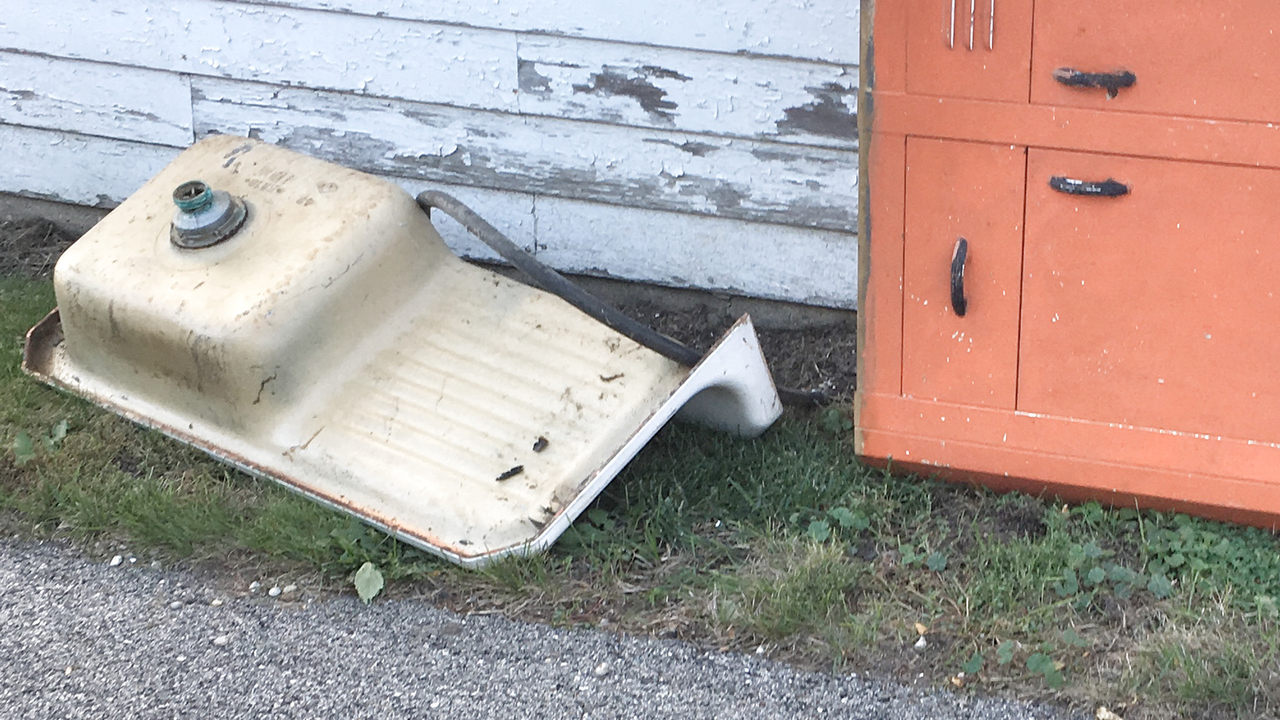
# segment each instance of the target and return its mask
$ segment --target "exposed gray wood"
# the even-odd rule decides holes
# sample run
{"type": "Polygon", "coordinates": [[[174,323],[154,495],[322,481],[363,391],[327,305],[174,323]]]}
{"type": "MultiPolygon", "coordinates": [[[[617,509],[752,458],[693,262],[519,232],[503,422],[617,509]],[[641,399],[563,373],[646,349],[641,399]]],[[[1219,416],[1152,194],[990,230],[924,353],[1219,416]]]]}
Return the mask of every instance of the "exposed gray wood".
{"type": "Polygon", "coordinates": [[[172,73],[7,52],[0,52],[0,122],[26,126],[175,146],[186,146],[192,142],[190,91],[186,78],[172,73]]]}
{"type": "Polygon", "coordinates": [[[7,3],[0,24],[0,48],[193,74],[344,91],[454,105],[515,111],[517,86],[516,37],[513,33],[334,13],[205,0],[60,0],[56,6],[25,2],[7,3]]]}
{"type": "Polygon", "coordinates": [[[813,59],[854,66],[858,59],[859,9],[857,0],[805,0],[801,2],[780,2],[776,0],[648,0],[644,2],[613,2],[605,0],[486,0],[480,3],[463,0],[255,0],[265,4],[333,10],[381,16],[607,40],[733,53],[748,53],[813,59]]]}
{"type": "Polygon", "coordinates": [[[629,128],[593,123],[464,111],[453,108],[198,78],[193,78],[194,118],[198,137],[211,132],[250,135],[375,173],[637,207],[849,232],[854,230],[856,215],[856,152],[629,128]]]}
{"type": "Polygon", "coordinates": [[[524,36],[519,43],[520,112],[638,126],[760,138],[846,148],[856,148],[856,99],[858,68],[750,57],[713,54],[543,36],[524,36]]]}

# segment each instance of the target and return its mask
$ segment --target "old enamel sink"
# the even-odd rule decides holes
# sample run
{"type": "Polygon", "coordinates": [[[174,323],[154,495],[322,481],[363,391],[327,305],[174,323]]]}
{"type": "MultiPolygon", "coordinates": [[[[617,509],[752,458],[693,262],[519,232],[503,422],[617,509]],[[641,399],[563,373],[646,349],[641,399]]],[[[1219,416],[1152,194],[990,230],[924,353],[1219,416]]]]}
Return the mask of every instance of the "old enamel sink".
{"type": "Polygon", "coordinates": [[[548,547],[667,420],[677,413],[744,436],[764,432],[781,410],[749,320],[744,317],[694,369],[686,368],[622,336],[556,297],[461,261],[450,252],[413,198],[392,183],[244,138],[213,137],[190,148],[70,248],[55,266],[58,309],[29,332],[24,363],[27,373],[335,508],[354,514],[418,547],[472,567],[510,553],[533,553],[548,547]]]}

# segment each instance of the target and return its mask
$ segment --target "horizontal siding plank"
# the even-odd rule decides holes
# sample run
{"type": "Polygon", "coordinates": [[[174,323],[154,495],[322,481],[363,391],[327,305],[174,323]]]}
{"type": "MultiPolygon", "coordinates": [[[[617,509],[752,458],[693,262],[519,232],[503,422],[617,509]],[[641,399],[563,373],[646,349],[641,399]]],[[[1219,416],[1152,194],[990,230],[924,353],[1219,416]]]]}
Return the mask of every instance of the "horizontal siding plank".
{"type": "Polygon", "coordinates": [[[856,228],[857,156],[850,151],[620,127],[596,123],[473,112],[452,108],[193,77],[193,115],[198,138],[212,132],[248,135],[378,174],[632,206],[848,232],[856,228]]]}
{"type": "Polygon", "coordinates": [[[519,112],[645,127],[740,136],[848,148],[856,147],[856,108],[857,68],[589,41],[559,37],[525,36],[519,41],[519,112]]]}
{"type": "Polygon", "coordinates": [[[172,73],[0,51],[0,123],[4,123],[180,147],[188,146],[193,140],[189,85],[185,77],[172,73]]]}
{"type": "Polygon", "coordinates": [[[855,309],[857,290],[857,240],[855,235],[709,217],[702,217],[552,198],[537,199],[539,259],[565,272],[604,276],[678,287],[689,287],[831,307],[855,309]]]}
{"type": "Polygon", "coordinates": [[[515,111],[517,88],[516,35],[506,32],[334,13],[205,0],[129,0],[62,0],[54,11],[39,3],[18,3],[6,8],[0,24],[0,48],[200,75],[326,89],[469,107],[515,111]]]}
{"type": "Polygon", "coordinates": [[[645,2],[548,2],[541,0],[489,0],[480,3],[455,0],[257,0],[263,4],[329,10],[529,32],[731,53],[747,53],[813,59],[847,65],[858,63],[860,9],[857,0],[807,0],[803,2],[779,2],[775,0],[708,0],[700,3],[687,0],[649,0],[645,2]]]}
{"type": "Polygon", "coordinates": [[[179,153],[178,149],[127,141],[0,124],[0,154],[5,157],[7,171],[0,173],[0,192],[95,207],[114,207],[153,177],[179,153]]]}

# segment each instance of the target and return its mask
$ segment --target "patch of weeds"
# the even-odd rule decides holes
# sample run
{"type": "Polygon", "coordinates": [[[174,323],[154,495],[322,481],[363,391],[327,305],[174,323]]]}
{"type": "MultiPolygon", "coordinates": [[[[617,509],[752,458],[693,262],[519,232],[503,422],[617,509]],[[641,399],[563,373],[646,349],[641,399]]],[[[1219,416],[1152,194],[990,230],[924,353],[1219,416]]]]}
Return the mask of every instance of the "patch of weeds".
{"type": "Polygon", "coordinates": [[[1280,712],[1280,644],[1274,623],[1261,620],[1247,629],[1227,615],[1172,619],[1147,637],[1137,646],[1133,663],[1126,677],[1130,693],[1163,702],[1170,716],[1187,713],[1197,708],[1217,708],[1222,716],[1251,717],[1275,717],[1273,713],[1280,712]]]}
{"type": "Polygon", "coordinates": [[[1272,602],[1280,596],[1280,542],[1274,534],[1257,528],[1232,526],[1221,523],[1182,515],[1169,514],[1154,516],[1145,526],[1145,542],[1143,548],[1147,556],[1147,569],[1152,577],[1161,576],[1176,580],[1188,591],[1208,593],[1230,589],[1236,606],[1247,612],[1257,611],[1260,603],[1272,602]]]}
{"type": "Polygon", "coordinates": [[[720,621],[772,641],[795,641],[801,636],[818,636],[836,648],[848,647],[846,628],[856,604],[865,570],[849,560],[840,548],[831,545],[792,541],[772,549],[763,560],[754,564],[743,573],[732,577],[722,577],[716,588],[720,591],[718,607],[720,621]]]}
{"type": "MultiPolygon", "coordinates": [[[[1092,541],[1072,544],[1068,550],[1065,568],[1057,581],[1053,583],[1053,589],[1060,598],[1075,598],[1077,607],[1083,607],[1095,602],[1100,593],[1108,593],[1121,600],[1127,600],[1132,594],[1134,586],[1144,580],[1143,575],[1132,569],[1113,561],[1114,551],[1104,549],[1092,541]]],[[[1157,591],[1162,589],[1153,577],[1147,583],[1149,588],[1154,584],[1153,594],[1161,598],[1168,596],[1157,591]]]]}

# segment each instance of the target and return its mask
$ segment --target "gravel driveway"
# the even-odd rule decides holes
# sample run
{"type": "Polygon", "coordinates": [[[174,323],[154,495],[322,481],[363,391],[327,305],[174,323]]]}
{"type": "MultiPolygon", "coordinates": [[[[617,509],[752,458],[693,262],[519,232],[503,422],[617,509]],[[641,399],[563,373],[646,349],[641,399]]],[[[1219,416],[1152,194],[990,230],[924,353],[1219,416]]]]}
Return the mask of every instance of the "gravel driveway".
{"type": "Polygon", "coordinates": [[[228,595],[213,579],[182,572],[89,562],[70,548],[0,538],[0,703],[3,718],[854,718],[983,719],[1069,717],[1054,709],[928,693],[858,679],[798,671],[763,658],[704,652],[678,642],[628,638],[597,631],[565,631],[493,617],[459,616],[415,601],[380,601],[366,607],[352,598],[285,604],[266,597],[228,595]]]}

